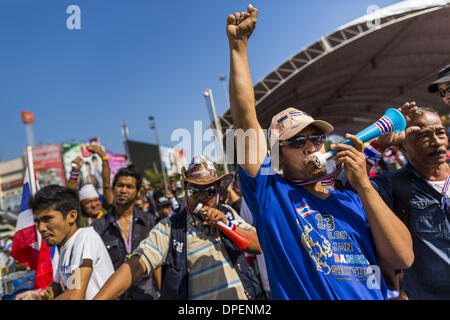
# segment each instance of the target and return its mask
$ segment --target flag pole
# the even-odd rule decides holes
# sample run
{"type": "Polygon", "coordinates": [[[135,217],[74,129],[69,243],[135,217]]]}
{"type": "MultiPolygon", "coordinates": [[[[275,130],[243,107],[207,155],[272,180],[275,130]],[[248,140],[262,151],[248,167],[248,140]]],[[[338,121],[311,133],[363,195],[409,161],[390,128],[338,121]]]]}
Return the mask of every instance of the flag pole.
{"type": "MultiPolygon", "coordinates": [[[[27,152],[27,170],[30,188],[31,196],[34,197],[37,191],[37,186],[35,176],[34,166],[33,159],[32,146],[28,144],[26,148],[27,152]]],[[[41,243],[42,237],[36,226],[36,232],[38,249],[40,250],[41,246],[41,243]]]]}
{"type": "Polygon", "coordinates": [[[33,146],[29,145],[26,147],[27,165],[27,170],[30,186],[31,195],[33,196],[37,193],[36,186],[35,175],[33,161],[32,147],[33,146]]]}
{"type": "Polygon", "coordinates": [[[26,151],[27,171],[29,180],[31,195],[34,196],[37,191],[36,188],[35,174],[34,170],[33,159],[32,148],[34,144],[33,128],[32,127],[34,123],[34,114],[29,111],[22,111],[21,114],[22,118],[22,122],[25,126],[26,131],[27,143],[26,151]]]}
{"type": "MultiPolygon", "coordinates": [[[[27,143],[26,152],[28,181],[30,188],[31,196],[34,197],[37,191],[37,185],[35,175],[33,157],[33,151],[34,139],[32,127],[34,123],[34,116],[32,112],[23,111],[22,114],[22,120],[25,125],[26,129],[27,137],[27,143]]],[[[36,226],[36,232],[38,249],[40,250],[42,237],[36,226]]]]}

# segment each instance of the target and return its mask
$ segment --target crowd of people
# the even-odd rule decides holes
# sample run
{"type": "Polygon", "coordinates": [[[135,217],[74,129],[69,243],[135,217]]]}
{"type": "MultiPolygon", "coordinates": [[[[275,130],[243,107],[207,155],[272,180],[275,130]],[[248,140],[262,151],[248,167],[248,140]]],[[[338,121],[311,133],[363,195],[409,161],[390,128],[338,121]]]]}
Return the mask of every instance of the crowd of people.
{"type": "MultiPolygon", "coordinates": [[[[399,108],[408,123],[404,131],[382,135],[364,147],[362,141],[352,134],[345,135],[354,145],[333,144],[330,149],[339,151],[331,160],[344,171],[325,184],[326,168],[317,168],[311,156],[316,152],[325,153],[325,136],[335,130],[331,124],[313,118],[301,110],[288,108],[273,116],[269,131],[277,136],[268,143],[257,118],[247,53],[248,41],[256,26],[258,10],[249,4],[247,11],[228,15],[226,26],[230,53],[230,107],[235,128],[260,132],[253,144],[237,141],[236,152],[257,160],[238,164],[234,173],[219,175],[212,160],[205,156],[196,156],[181,172],[181,180],[169,190],[154,190],[133,165],[118,170],[111,184],[107,157],[99,146],[88,146],[102,161],[102,200],[91,183],[79,187],[78,178],[83,159],[75,158],[67,188],[51,185],[40,189],[30,202],[39,231],[48,246],[58,246],[60,257],[54,282],[45,289],[32,290],[18,295],[15,299],[209,299],[213,300],[284,299],[294,300],[319,299],[383,300],[388,299],[450,299],[450,207],[450,170],[447,160],[448,136],[438,114],[433,110],[408,102],[399,108]],[[273,169],[270,148],[279,143],[279,172],[273,169]]],[[[450,107],[450,64],[439,72],[437,80],[428,86],[430,94],[439,93],[444,103],[450,107]]]]}

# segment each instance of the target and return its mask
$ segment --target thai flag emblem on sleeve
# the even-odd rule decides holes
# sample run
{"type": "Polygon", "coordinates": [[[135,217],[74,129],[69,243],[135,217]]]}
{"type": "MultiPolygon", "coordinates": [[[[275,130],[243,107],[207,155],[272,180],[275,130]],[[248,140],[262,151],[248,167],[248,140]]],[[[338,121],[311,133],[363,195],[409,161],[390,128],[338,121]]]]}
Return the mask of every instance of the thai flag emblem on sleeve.
{"type": "Polygon", "coordinates": [[[45,242],[38,237],[38,232],[35,225],[32,211],[28,206],[28,201],[31,196],[31,191],[27,172],[24,181],[20,211],[16,225],[16,229],[11,250],[11,255],[15,260],[36,271],[35,276],[35,282],[34,287],[44,289],[53,281],[53,270],[54,270],[52,262],[52,252],[56,252],[53,256],[56,259],[57,250],[53,250],[44,243],[45,242]]]}
{"type": "Polygon", "coordinates": [[[318,212],[314,210],[313,210],[306,204],[301,207],[296,209],[297,213],[303,218],[304,218],[313,213],[318,212]]]}

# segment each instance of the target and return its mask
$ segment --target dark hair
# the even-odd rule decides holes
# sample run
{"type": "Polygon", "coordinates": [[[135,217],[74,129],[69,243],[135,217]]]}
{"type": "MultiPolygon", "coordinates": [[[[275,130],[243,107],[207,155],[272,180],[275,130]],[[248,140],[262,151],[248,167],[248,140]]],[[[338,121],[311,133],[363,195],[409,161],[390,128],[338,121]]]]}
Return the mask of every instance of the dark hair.
{"type": "Polygon", "coordinates": [[[70,211],[75,210],[79,213],[80,211],[80,203],[77,191],[75,190],[57,185],[49,185],[44,187],[35,194],[35,196],[29,199],[29,208],[36,212],[48,209],[52,209],[61,212],[65,217],[70,211]]]}
{"type": "Polygon", "coordinates": [[[141,188],[142,182],[142,176],[135,167],[134,165],[130,165],[125,168],[121,168],[116,174],[113,181],[113,189],[117,183],[118,179],[123,176],[127,177],[127,176],[136,178],[136,188],[138,192],[141,188]]]}
{"type": "Polygon", "coordinates": [[[159,198],[164,196],[164,192],[158,189],[156,190],[155,190],[153,194],[153,198],[157,204],[159,198]]]}

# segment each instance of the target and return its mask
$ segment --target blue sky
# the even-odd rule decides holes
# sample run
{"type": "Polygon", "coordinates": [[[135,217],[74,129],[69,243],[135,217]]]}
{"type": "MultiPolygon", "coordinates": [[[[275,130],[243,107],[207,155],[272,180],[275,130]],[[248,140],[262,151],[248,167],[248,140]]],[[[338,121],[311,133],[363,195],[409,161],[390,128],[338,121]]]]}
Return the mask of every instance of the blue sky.
{"type": "MultiPolygon", "coordinates": [[[[177,145],[170,140],[172,132],[179,127],[192,131],[196,120],[203,121],[204,129],[210,124],[203,92],[207,87],[212,89],[218,116],[228,108],[225,89],[219,79],[222,74],[228,77],[229,59],[225,22],[228,14],[246,9],[249,1],[233,0],[176,0],[172,1],[154,0],[0,0],[0,162],[21,156],[27,139],[20,115],[21,110],[33,111],[35,116],[34,137],[37,144],[80,142],[98,136],[107,149],[118,154],[124,154],[121,122],[125,119],[129,128],[129,139],[155,143],[155,134],[149,128],[148,116],[153,115],[156,119],[161,144],[171,146],[177,145]],[[81,8],[81,30],[70,30],[66,27],[67,9],[73,3],[81,8]]],[[[364,15],[370,5],[387,6],[399,1],[353,0],[318,0],[314,1],[294,0],[251,0],[259,12],[257,27],[249,43],[249,57],[253,83],[257,82],[288,58],[345,23],[364,15]]]]}

